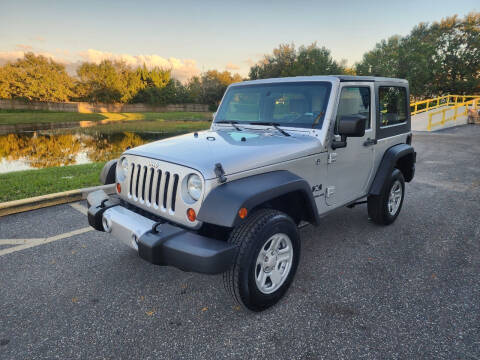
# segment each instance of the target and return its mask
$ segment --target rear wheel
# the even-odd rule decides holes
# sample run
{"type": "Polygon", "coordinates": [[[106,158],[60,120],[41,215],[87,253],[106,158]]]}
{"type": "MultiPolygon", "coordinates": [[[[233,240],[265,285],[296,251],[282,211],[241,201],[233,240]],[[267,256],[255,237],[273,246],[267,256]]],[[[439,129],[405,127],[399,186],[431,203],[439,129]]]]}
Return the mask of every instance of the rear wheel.
{"type": "Polygon", "coordinates": [[[294,222],[287,214],[271,209],[261,209],[252,214],[245,222],[233,230],[229,242],[238,245],[239,249],[235,263],[229,271],[224,274],[225,287],[233,297],[235,301],[253,311],[261,311],[277,303],[288,289],[293,279],[298,265],[300,253],[300,243],[297,228],[294,222]]]}
{"type": "Polygon", "coordinates": [[[376,223],[386,225],[393,223],[399,214],[403,205],[405,185],[404,177],[400,170],[394,169],[387,181],[381,194],[379,195],[370,195],[368,198],[368,213],[370,218],[376,223]]]}

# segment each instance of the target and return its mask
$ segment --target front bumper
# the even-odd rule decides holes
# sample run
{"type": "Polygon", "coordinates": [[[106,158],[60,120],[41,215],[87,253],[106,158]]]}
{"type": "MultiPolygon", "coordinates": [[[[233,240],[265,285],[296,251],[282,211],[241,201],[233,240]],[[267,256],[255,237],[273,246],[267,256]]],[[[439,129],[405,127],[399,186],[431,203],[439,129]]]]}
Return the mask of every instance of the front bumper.
{"type": "Polygon", "coordinates": [[[191,231],[163,222],[157,222],[123,206],[118,198],[106,195],[103,189],[89,194],[87,200],[89,208],[88,213],[88,220],[90,225],[97,230],[110,232],[116,238],[138,251],[139,256],[152,264],[173,266],[185,271],[213,274],[221,273],[229,269],[234,260],[237,250],[235,246],[225,242],[203,236],[191,231]]]}

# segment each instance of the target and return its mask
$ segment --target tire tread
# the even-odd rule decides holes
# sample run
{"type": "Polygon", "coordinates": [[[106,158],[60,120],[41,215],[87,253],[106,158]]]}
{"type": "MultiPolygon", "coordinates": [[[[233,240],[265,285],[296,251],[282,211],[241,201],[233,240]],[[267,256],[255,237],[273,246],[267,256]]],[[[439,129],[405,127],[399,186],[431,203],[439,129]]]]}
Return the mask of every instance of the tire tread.
{"type": "Polygon", "coordinates": [[[240,268],[240,261],[252,242],[255,241],[255,234],[260,231],[271,218],[283,214],[280,211],[272,209],[259,209],[246,219],[246,221],[233,230],[229,238],[228,242],[238,246],[238,250],[233,265],[228,271],[223,274],[224,285],[227,292],[234,298],[235,302],[245,308],[244,300],[241,296],[238,283],[240,268]]]}

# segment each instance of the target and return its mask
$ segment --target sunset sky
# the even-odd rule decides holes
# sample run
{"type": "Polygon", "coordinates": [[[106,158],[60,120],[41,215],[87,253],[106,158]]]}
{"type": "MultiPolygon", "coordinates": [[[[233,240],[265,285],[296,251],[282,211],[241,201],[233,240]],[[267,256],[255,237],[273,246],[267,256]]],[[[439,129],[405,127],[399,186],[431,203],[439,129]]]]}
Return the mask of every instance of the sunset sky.
{"type": "Polygon", "coordinates": [[[0,0],[0,62],[17,58],[25,51],[32,51],[50,56],[67,64],[69,70],[73,71],[79,61],[99,61],[106,58],[122,59],[133,65],[145,63],[151,66],[155,65],[172,68],[176,77],[183,80],[208,69],[228,70],[247,75],[249,67],[281,43],[309,44],[315,42],[330,49],[335,60],[345,59],[351,65],[360,60],[364,52],[370,49],[380,40],[396,34],[405,35],[419,22],[432,22],[454,14],[462,16],[471,11],[480,11],[479,0],[434,1],[306,1],[165,1],[42,1],[0,0]]]}

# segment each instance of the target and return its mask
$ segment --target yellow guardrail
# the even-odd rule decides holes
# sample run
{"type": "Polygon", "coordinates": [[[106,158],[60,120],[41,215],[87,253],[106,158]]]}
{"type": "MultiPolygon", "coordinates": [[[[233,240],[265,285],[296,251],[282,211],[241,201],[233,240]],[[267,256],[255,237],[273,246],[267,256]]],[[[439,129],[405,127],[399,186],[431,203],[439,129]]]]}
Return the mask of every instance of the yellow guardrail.
{"type": "Polygon", "coordinates": [[[459,104],[465,103],[465,102],[475,98],[479,97],[479,95],[447,95],[429,99],[415,102],[410,104],[411,110],[411,115],[413,115],[424,112],[444,106],[455,106],[459,104]]]}
{"type": "Polygon", "coordinates": [[[423,100],[412,103],[410,103],[410,113],[413,115],[438,108],[442,106],[453,106],[464,103],[466,101],[479,97],[479,95],[446,95],[440,96],[432,99],[423,100]]]}
{"type": "MultiPolygon", "coordinates": [[[[429,115],[427,129],[430,132],[433,126],[443,125],[447,122],[452,121],[456,121],[458,117],[465,116],[468,114],[468,110],[471,109],[477,110],[480,106],[480,96],[471,100],[462,102],[455,105],[451,107],[446,107],[438,111],[430,113],[429,115]],[[436,122],[433,122],[432,118],[438,114],[442,114],[441,118],[442,119],[436,122]],[[453,114],[447,117],[446,112],[453,110],[453,114]],[[463,111],[459,113],[457,109],[464,107],[463,111]]],[[[468,99],[473,96],[467,96],[468,99]]]]}

